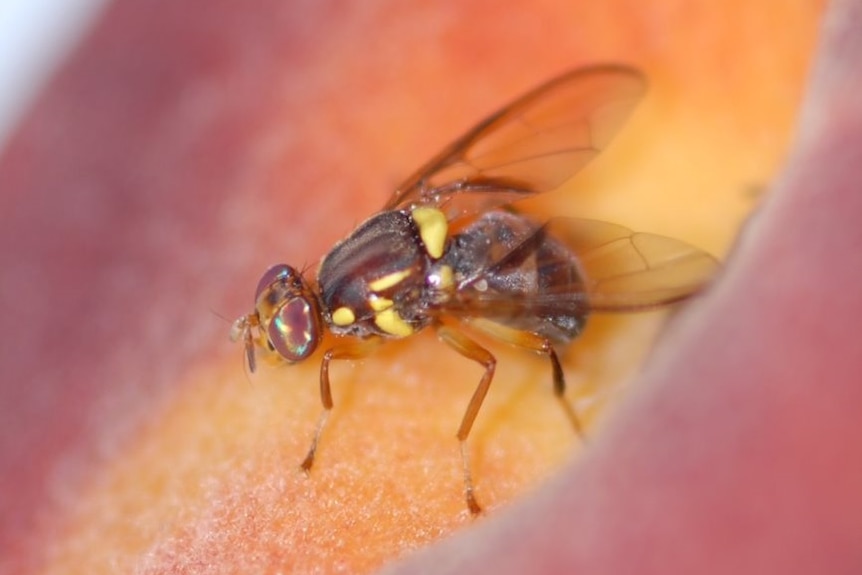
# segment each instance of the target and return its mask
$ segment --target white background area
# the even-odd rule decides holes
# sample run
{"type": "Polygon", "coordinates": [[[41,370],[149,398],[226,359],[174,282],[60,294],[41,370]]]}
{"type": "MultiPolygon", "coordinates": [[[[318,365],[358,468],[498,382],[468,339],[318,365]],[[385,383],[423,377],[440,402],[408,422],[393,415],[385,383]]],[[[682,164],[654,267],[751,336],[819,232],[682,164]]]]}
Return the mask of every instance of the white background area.
{"type": "Polygon", "coordinates": [[[9,137],[30,103],[53,73],[97,19],[108,0],[0,0],[0,155],[4,149],[9,137]]]}

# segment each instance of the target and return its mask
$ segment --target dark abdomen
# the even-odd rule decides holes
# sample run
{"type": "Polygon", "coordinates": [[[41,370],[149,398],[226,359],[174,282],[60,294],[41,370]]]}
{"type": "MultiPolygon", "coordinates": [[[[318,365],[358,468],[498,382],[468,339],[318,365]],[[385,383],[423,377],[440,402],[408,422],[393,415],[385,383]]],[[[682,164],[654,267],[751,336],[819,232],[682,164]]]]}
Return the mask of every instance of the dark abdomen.
{"type": "Polygon", "coordinates": [[[563,242],[547,233],[545,227],[520,214],[503,211],[486,213],[454,236],[446,261],[454,268],[458,288],[450,306],[452,312],[465,317],[481,317],[521,330],[539,334],[556,343],[567,343],[579,335],[586,321],[587,309],[583,286],[576,256],[563,242]]]}

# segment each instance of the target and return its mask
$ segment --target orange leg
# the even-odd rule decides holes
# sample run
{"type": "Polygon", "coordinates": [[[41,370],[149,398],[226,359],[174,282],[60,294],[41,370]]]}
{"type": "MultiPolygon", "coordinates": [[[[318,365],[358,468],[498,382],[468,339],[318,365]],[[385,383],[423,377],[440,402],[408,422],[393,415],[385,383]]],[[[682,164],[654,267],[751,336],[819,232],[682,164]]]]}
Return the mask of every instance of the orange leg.
{"type": "Polygon", "coordinates": [[[496,360],[492,354],[462,333],[452,328],[444,326],[437,326],[437,334],[440,339],[466,358],[471,359],[481,364],[486,369],[469,403],[457,433],[457,437],[460,443],[460,449],[462,461],[466,503],[471,513],[475,516],[481,512],[481,508],[474,495],[474,490],[467,449],[465,443],[494,375],[496,360]]]}
{"type": "Polygon", "coordinates": [[[480,319],[469,321],[469,326],[509,344],[544,354],[549,358],[552,368],[554,393],[575,431],[581,439],[585,440],[582,426],[578,417],[574,410],[565,398],[565,381],[563,371],[557,355],[550,340],[532,332],[522,331],[496,323],[480,319]]]}
{"type": "Polygon", "coordinates": [[[249,373],[253,374],[256,370],[255,341],[255,337],[253,331],[260,333],[259,319],[257,313],[253,313],[241,317],[233,322],[230,332],[230,338],[232,342],[242,341],[244,349],[246,367],[249,373]]]}
{"type": "Polygon", "coordinates": [[[246,327],[243,337],[247,366],[250,373],[254,373],[256,369],[255,342],[250,327],[246,327]]]}
{"type": "Polygon", "coordinates": [[[320,437],[325,426],[330,412],[334,404],[332,398],[329,374],[329,365],[332,360],[354,359],[360,359],[366,356],[376,349],[382,341],[378,338],[363,340],[353,340],[325,351],[321,365],[320,376],[320,392],[323,409],[319,417],[309,451],[301,464],[301,469],[307,473],[313,466],[320,437]]]}

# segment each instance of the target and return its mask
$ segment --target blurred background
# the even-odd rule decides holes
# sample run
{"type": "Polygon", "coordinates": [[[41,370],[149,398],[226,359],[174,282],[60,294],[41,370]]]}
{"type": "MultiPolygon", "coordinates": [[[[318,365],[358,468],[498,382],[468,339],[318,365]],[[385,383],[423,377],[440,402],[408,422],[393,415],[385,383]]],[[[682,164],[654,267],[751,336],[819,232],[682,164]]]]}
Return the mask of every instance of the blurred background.
{"type": "Polygon", "coordinates": [[[101,12],[108,0],[65,0],[58,2],[51,0],[3,0],[0,4],[0,152],[4,147],[10,133],[34,96],[38,93],[72,48],[87,31],[101,12]]]}

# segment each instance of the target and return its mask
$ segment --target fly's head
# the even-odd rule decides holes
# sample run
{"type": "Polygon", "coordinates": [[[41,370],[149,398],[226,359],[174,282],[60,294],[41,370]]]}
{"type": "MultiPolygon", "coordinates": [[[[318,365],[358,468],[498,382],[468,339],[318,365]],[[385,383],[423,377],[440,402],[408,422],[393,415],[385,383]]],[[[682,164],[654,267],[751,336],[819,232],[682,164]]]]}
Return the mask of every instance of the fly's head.
{"type": "Polygon", "coordinates": [[[312,289],[296,269],[284,264],[278,264],[268,269],[261,278],[256,289],[254,311],[237,319],[232,325],[230,334],[231,340],[243,343],[250,371],[254,372],[256,368],[255,349],[259,348],[290,363],[302,361],[314,352],[322,337],[321,316],[317,299],[312,289]]]}

